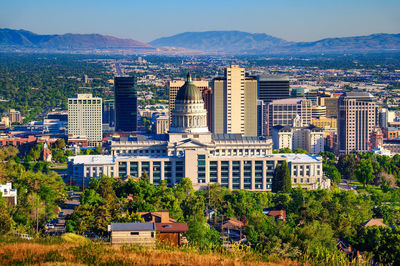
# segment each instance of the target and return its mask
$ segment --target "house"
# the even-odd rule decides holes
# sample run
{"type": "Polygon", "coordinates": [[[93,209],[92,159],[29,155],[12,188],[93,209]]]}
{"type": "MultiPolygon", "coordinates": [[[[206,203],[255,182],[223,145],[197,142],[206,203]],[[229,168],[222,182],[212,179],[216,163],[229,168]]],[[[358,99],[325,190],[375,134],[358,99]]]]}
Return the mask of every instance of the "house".
{"type": "Polygon", "coordinates": [[[184,233],[188,231],[188,227],[187,223],[156,223],[157,239],[158,243],[164,243],[173,246],[178,246],[182,244],[182,233],[184,233]]]}
{"type": "Polygon", "coordinates": [[[138,214],[146,221],[144,222],[163,223],[174,223],[177,221],[169,217],[169,211],[167,210],[163,210],[160,212],[138,212],[138,214]]]}
{"type": "Polygon", "coordinates": [[[371,219],[364,223],[363,225],[364,227],[377,226],[381,226],[386,227],[387,225],[383,223],[383,218],[378,218],[380,219],[371,219]]]}
{"type": "Polygon", "coordinates": [[[228,239],[229,240],[234,242],[236,241],[240,241],[243,237],[242,233],[242,229],[244,225],[244,223],[238,220],[232,219],[228,219],[224,221],[221,227],[221,228],[223,235],[227,237],[228,239]]]}
{"type": "Polygon", "coordinates": [[[9,206],[13,206],[13,207],[17,205],[17,189],[13,189],[12,187],[12,184],[13,183],[9,182],[5,184],[0,184],[0,192],[2,193],[2,197],[6,200],[5,201],[9,206]]]}
{"type": "Polygon", "coordinates": [[[109,227],[109,231],[111,232],[111,244],[132,244],[144,246],[149,247],[155,247],[156,243],[156,228],[155,223],[112,223],[109,227]]]}
{"type": "Polygon", "coordinates": [[[286,221],[286,211],[284,210],[274,210],[270,208],[264,208],[262,213],[270,217],[274,217],[276,221],[286,221]]]}

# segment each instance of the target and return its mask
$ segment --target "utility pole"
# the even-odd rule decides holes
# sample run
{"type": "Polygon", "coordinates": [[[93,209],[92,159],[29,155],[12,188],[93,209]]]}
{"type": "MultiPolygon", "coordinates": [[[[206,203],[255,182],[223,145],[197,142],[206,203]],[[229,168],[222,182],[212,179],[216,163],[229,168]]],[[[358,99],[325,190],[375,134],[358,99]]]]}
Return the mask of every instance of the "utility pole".
{"type": "Polygon", "coordinates": [[[39,196],[37,194],[37,198],[36,211],[36,235],[38,235],[38,220],[39,222],[38,215],[39,217],[38,212],[39,197],[39,196]]]}

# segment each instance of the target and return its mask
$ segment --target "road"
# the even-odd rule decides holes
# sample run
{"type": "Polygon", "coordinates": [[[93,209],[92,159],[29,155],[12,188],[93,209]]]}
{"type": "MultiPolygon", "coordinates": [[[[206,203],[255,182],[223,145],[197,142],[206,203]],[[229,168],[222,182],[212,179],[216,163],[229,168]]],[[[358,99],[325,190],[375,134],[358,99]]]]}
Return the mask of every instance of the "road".
{"type": "Polygon", "coordinates": [[[45,232],[50,235],[60,235],[64,233],[65,233],[65,219],[66,215],[69,215],[73,213],[75,208],[80,205],[80,194],[76,193],[74,193],[71,197],[71,199],[66,201],[61,208],[61,212],[65,213],[64,214],[63,216],[58,216],[58,221],[54,228],[49,229],[45,232]]]}
{"type": "Polygon", "coordinates": [[[117,71],[117,76],[119,76],[119,77],[123,76],[123,75],[122,71],[120,67],[120,63],[118,61],[115,63],[116,73],[117,71]]]}

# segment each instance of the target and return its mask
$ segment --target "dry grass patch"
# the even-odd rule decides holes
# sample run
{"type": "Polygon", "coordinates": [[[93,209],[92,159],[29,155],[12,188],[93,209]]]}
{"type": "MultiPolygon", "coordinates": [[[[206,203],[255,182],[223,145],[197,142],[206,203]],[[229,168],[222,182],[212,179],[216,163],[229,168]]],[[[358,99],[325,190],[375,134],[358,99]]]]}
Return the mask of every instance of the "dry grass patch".
{"type": "Polygon", "coordinates": [[[42,264],[49,265],[189,265],[193,266],[216,265],[228,266],[239,265],[299,265],[298,263],[287,261],[281,261],[277,263],[270,263],[259,260],[253,256],[245,257],[241,254],[222,255],[218,253],[201,254],[194,250],[183,251],[178,249],[150,249],[133,246],[112,246],[104,244],[94,244],[84,245],[68,243],[50,245],[34,243],[2,243],[0,246],[0,265],[42,264]]]}

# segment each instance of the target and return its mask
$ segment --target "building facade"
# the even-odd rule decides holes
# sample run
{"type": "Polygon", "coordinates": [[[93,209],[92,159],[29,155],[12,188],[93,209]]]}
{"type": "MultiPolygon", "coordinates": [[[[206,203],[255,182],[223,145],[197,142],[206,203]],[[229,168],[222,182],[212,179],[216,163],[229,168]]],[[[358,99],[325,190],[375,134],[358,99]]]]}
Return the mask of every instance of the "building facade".
{"type": "Polygon", "coordinates": [[[15,110],[16,109],[10,109],[8,115],[10,123],[22,123],[22,117],[20,112],[15,110]]]}
{"type": "Polygon", "coordinates": [[[94,97],[90,94],[78,94],[73,98],[68,98],[68,135],[74,138],[87,138],[92,145],[98,145],[102,140],[102,99],[98,97],[94,97]]]}
{"type": "Polygon", "coordinates": [[[338,104],[339,113],[338,118],[338,152],[341,154],[348,154],[354,151],[359,152],[369,152],[369,147],[370,135],[376,125],[377,105],[374,97],[370,93],[360,92],[347,92],[340,96],[338,104]]]}
{"type": "Polygon", "coordinates": [[[272,127],[279,125],[288,126],[292,125],[293,121],[296,116],[300,116],[302,122],[302,126],[307,126],[311,124],[312,116],[312,101],[304,98],[291,98],[287,99],[275,100],[270,103],[268,107],[268,134],[270,134],[272,127]]]}
{"type": "Polygon", "coordinates": [[[210,184],[216,183],[231,189],[244,189],[256,191],[270,191],[273,180],[273,174],[276,167],[284,161],[288,161],[289,167],[302,167],[303,171],[296,172],[292,179],[297,185],[307,188],[316,187],[322,180],[322,161],[320,157],[303,154],[295,157],[284,154],[272,154],[272,141],[268,138],[249,137],[238,134],[213,134],[208,131],[206,120],[206,112],[203,106],[201,93],[188,76],[186,83],[180,89],[177,94],[175,108],[172,112],[172,123],[170,132],[165,139],[155,138],[155,136],[127,138],[128,139],[116,138],[107,141],[105,147],[111,155],[91,155],[68,157],[68,170],[70,178],[79,186],[87,186],[91,178],[97,178],[104,174],[113,177],[140,177],[146,172],[152,184],[158,184],[165,179],[171,187],[180,182],[183,177],[190,178],[195,189],[204,189],[210,184]]]}
{"type": "Polygon", "coordinates": [[[245,68],[241,68],[237,65],[232,65],[225,69],[225,76],[220,78],[215,78],[213,81],[213,132],[217,134],[242,134],[245,136],[257,136],[257,79],[253,77],[245,77],[245,68]]]}
{"type": "Polygon", "coordinates": [[[136,81],[135,77],[114,77],[114,82],[115,116],[115,130],[123,132],[137,131],[137,111],[137,94],[136,81]]]}
{"type": "Polygon", "coordinates": [[[274,100],[283,99],[289,98],[290,96],[289,92],[290,88],[289,77],[284,75],[263,75],[258,77],[258,99],[263,101],[267,104],[274,100]]]}

